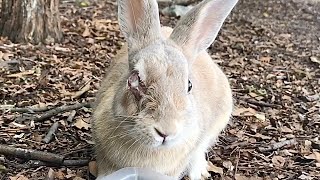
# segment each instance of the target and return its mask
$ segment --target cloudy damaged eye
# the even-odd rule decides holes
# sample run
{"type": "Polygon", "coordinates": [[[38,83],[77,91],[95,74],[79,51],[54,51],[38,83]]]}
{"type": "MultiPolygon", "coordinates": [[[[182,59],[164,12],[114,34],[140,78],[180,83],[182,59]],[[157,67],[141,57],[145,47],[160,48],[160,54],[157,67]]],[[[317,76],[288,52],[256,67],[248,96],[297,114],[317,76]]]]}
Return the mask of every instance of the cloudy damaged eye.
{"type": "Polygon", "coordinates": [[[192,88],[192,84],[190,80],[188,80],[188,94],[190,92],[192,88]]]}

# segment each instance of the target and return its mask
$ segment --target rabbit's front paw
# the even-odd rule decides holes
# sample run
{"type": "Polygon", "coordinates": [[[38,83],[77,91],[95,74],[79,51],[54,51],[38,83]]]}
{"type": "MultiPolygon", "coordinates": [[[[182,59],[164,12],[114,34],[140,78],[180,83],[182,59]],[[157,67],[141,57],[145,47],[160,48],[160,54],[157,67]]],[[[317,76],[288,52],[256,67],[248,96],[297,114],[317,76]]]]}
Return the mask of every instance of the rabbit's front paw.
{"type": "Polygon", "coordinates": [[[201,158],[193,161],[192,162],[189,172],[189,176],[190,180],[200,180],[209,178],[211,176],[209,172],[207,170],[207,166],[208,164],[204,157],[201,158]]]}

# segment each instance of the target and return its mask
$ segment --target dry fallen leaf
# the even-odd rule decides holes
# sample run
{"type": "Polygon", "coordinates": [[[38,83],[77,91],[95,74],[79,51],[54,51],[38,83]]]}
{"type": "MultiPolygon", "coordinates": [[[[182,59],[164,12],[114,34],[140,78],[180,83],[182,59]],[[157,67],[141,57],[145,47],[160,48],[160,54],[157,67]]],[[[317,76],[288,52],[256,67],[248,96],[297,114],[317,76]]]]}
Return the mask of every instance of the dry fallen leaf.
{"type": "Polygon", "coordinates": [[[30,180],[28,178],[23,175],[19,175],[19,174],[15,176],[10,176],[9,179],[12,180],[30,180]]]}
{"type": "Polygon", "coordinates": [[[263,122],[267,119],[266,118],[265,114],[260,114],[258,113],[254,115],[256,118],[262,122],[263,122]]]}
{"type": "Polygon", "coordinates": [[[86,180],[80,177],[77,176],[72,179],[74,180],[86,180]]]}
{"type": "Polygon", "coordinates": [[[228,169],[228,171],[232,171],[234,168],[234,167],[231,161],[224,161],[223,164],[224,167],[228,169]]]}
{"type": "Polygon", "coordinates": [[[271,57],[267,56],[269,57],[260,57],[260,61],[264,63],[270,63],[271,57]]]}
{"type": "Polygon", "coordinates": [[[15,107],[15,105],[10,105],[4,104],[6,105],[0,105],[0,110],[9,110],[15,107]]]}
{"type": "Polygon", "coordinates": [[[21,128],[28,127],[26,125],[17,123],[15,122],[11,122],[10,125],[13,125],[11,126],[21,128]]]}
{"type": "Polygon", "coordinates": [[[298,177],[298,178],[302,180],[312,180],[315,179],[310,176],[308,176],[304,174],[303,174],[298,177]]]}
{"type": "Polygon", "coordinates": [[[273,156],[272,161],[273,165],[276,167],[283,167],[286,161],[285,158],[284,158],[281,156],[273,156]]]}
{"type": "Polygon", "coordinates": [[[51,168],[50,168],[46,177],[46,180],[54,180],[55,178],[55,173],[53,169],[51,168]]]}
{"type": "Polygon", "coordinates": [[[14,56],[14,54],[5,52],[4,54],[1,50],[0,52],[0,60],[4,60],[7,61],[11,59],[9,58],[14,56]]]}
{"type": "Polygon", "coordinates": [[[320,64],[320,59],[316,58],[318,57],[312,56],[311,55],[310,60],[315,63],[320,64]]]}
{"type": "Polygon", "coordinates": [[[311,159],[316,160],[319,164],[320,162],[320,153],[318,152],[313,152],[313,153],[307,156],[303,156],[307,159],[311,159]]]}
{"type": "Polygon", "coordinates": [[[272,139],[272,137],[264,135],[260,133],[257,133],[253,136],[260,138],[264,140],[268,140],[272,139]]]}
{"type": "Polygon", "coordinates": [[[267,119],[266,118],[265,114],[260,113],[256,113],[258,112],[254,109],[252,108],[238,108],[234,110],[232,114],[234,116],[244,117],[247,116],[252,116],[256,117],[259,121],[263,122],[267,119]]]}
{"type": "Polygon", "coordinates": [[[0,164],[0,172],[5,172],[7,170],[5,166],[0,164]]]}
{"type": "Polygon", "coordinates": [[[82,34],[83,37],[87,37],[91,36],[90,30],[88,26],[85,26],[85,29],[83,33],[82,34]]]}
{"type": "Polygon", "coordinates": [[[251,108],[237,108],[237,110],[236,108],[232,114],[234,116],[254,116],[256,114],[256,110],[255,110],[251,108]]]}
{"type": "MultiPolygon", "coordinates": [[[[307,4],[302,1],[279,1],[273,0],[269,2],[249,0],[237,5],[239,10],[228,21],[213,47],[208,49],[215,62],[221,65],[228,77],[234,90],[235,106],[239,108],[251,108],[256,111],[245,110],[238,114],[225,130],[219,143],[215,148],[213,160],[214,165],[223,168],[224,175],[216,174],[214,179],[259,180],[258,175],[266,179],[277,179],[281,180],[293,178],[318,179],[315,175],[320,173],[320,164],[315,160],[307,160],[305,156],[315,159],[313,152],[320,150],[320,141],[315,133],[319,131],[320,85],[319,70],[320,50],[317,43],[320,38],[314,35],[318,32],[319,4],[307,4]],[[275,143],[294,138],[300,139],[298,144],[285,146],[268,152],[254,151],[260,146],[271,147],[275,143]],[[271,160],[274,155],[282,156],[287,161],[281,169],[273,165],[271,160]],[[237,170],[227,171],[231,161],[234,166],[238,157],[237,170]],[[267,107],[258,102],[265,102],[277,106],[267,107]],[[248,100],[255,101],[259,104],[251,104],[248,100]],[[311,140],[304,144],[305,139],[311,140]],[[247,18],[250,21],[240,21],[247,18]],[[309,25],[306,31],[305,24],[309,25]],[[289,128],[280,130],[285,126],[289,128]],[[262,8],[252,8],[257,6],[262,8]]],[[[44,46],[12,43],[5,38],[0,38],[0,93],[1,105],[12,104],[19,108],[29,107],[40,102],[45,104],[50,108],[57,107],[63,104],[71,104],[93,100],[104,74],[109,72],[118,48],[124,44],[123,34],[119,32],[119,27],[116,15],[117,3],[109,1],[101,3],[92,1],[89,8],[80,8],[76,2],[59,3],[64,39],[61,43],[44,46]],[[70,98],[74,93],[81,90],[91,78],[91,90],[74,99],[70,98]],[[34,68],[35,73],[18,78],[8,78],[7,75],[23,72],[34,68]]],[[[93,147],[92,137],[82,134],[89,131],[72,126],[80,117],[89,124],[87,120],[91,113],[83,108],[75,110],[76,114],[66,121],[70,113],[58,114],[43,122],[31,121],[27,120],[23,122],[17,121],[19,116],[26,116],[30,113],[11,112],[7,110],[0,110],[0,138],[5,144],[59,153],[66,153],[86,146],[93,147]],[[63,124],[56,134],[58,144],[42,144],[41,140],[52,123],[58,121],[63,124]],[[11,122],[21,123],[24,127],[14,126],[11,122]],[[78,134],[78,138],[71,138],[67,134],[78,134]],[[22,133],[26,134],[20,139],[13,139],[14,136],[19,137],[22,133]]],[[[71,167],[51,167],[55,172],[55,179],[73,179],[77,176],[88,180],[87,168],[71,167]]],[[[50,167],[41,168],[22,173],[30,179],[44,179],[50,167]]],[[[22,174],[20,169],[8,165],[0,156],[0,162],[7,166],[7,177],[22,174]]],[[[92,153],[80,151],[67,156],[71,158],[92,158],[92,153]]],[[[177,19],[161,16],[163,25],[174,26],[177,19]]],[[[8,163],[17,163],[15,158],[10,158],[8,163]]],[[[35,112],[30,116],[36,116],[46,112],[35,112]]],[[[91,1],[85,0],[74,0],[78,2],[91,1]]],[[[19,161],[23,166],[23,160],[19,161]]]]}
{"type": "Polygon", "coordinates": [[[251,178],[248,177],[240,174],[236,174],[235,176],[235,180],[247,180],[251,178]]]}
{"type": "Polygon", "coordinates": [[[68,48],[57,46],[55,46],[54,49],[58,51],[66,52],[70,52],[71,50],[68,48]]]}
{"type": "Polygon", "coordinates": [[[97,177],[97,168],[96,161],[90,161],[88,165],[89,169],[89,171],[93,176],[97,177]]]}
{"type": "Polygon", "coordinates": [[[24,133],[19,133],[21,134],[16,134],[12,137],[15,139],[20,139],[26,134],[24,133]]]}
{"type": "Polygon", "coordinates": [[[73,99],[76,98],[80,96],[86,92],[90,90],[91,84],[90,82],[88,83],[78,91],[74,93],[73,93],[72,97],[73,99]]]}
{"type": "Polygon", "coordinates": [[[60,180],[64,180],[65,179],[65,175],[64,172],[60,171],[62,170],[57,170],[59,171],[55,172],[55,178],[59,179],[60,180]]]}
{"type": "Polygon", "coordinates": [[[78,128],[78,129],[82,129],[82,128],[86,130],[90,130],[88,129],[91,128],[91,124],[88,123],[81,118],[77,120],[74,124],[74,126],[78,128]]]}
{"type": "Polygon", "coordinates": [[[216,166],[211,163],[213,162],[208,161],[208,165],[207,170],[210,172],[218,173],[219,174],[223,174],[223,168],[219,167],[216,166]]]}
{"type": "Polygon", "coordinates": [[[255,176],[257,177],[248,177],[240,174],[236,174],[234,178],[236,180],[263,180],[263,178],[261,177],[255,176]]]}
{"type": "Polygon", "coordinates": [[[14,78],[22,78],[24,76],[33,74],[36,72],[33,70],[28,70],[26,71],[14,74],[7,75],[7,77],[14,78]]]}
{"type": "Polygon", "coordinates": [[[286,133],[291,133],[294,131],[286,126],[283,126],[279,129],[281,129],[281,132],[286,133]]]}

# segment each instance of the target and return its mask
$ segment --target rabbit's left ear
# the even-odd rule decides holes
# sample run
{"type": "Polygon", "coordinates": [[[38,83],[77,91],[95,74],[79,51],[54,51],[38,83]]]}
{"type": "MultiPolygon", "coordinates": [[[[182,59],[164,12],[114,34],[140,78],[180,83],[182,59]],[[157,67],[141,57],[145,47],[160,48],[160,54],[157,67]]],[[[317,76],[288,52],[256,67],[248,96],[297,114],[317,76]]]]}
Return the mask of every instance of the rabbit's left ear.
{"type": "Polygon", "coordinates": [[[182,48],[185,55],[191,60],[195,59],[200,52],[208,48],[212,44],[216,37],[223,23],[233,8],[236,4],[238,0],[205,0],[191,10],[180,20],[170,36],[173,41],[182,48]]]}
{"type": "Polygon", "coordinates": [[[160,28],[160,24],[158,6],[156,0],[118,0],[118,18],[120,29],[124,36],[127,42],[128,42],[129,54],[133,52],[137,51],[149,44],[161,38],[160,28]]]}

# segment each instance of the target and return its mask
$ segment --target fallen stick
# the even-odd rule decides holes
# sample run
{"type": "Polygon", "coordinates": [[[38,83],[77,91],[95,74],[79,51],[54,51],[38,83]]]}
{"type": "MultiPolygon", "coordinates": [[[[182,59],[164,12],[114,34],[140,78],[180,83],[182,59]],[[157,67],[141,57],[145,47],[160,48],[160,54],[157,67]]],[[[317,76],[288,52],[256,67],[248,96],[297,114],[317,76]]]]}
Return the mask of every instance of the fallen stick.
{"type": "Polygon", "coordinates": [[[67,122],[72,122],[76,114],[76,111],[74,110],[73,109],[67,119],[67,122]]]}
{"type": "Polygon", "coordinates": [[[62,166],[69,166],[67,167],[74,166],[87,166],[89,162],[89,159],[80,159],[76,160],[64,160],[62,164],[62,166]]]}
{"type": "Polygon", "coordinates": [[[89,103],[81,103],[77,104],[71,105],[68,106],[64,105],[50,110],[41,115],[41,116],[33,118],[34,121],[38,122],[43,121],[47,119],[60,113],[62,113],[68,111],[79,109],[83,107],[89,107],[87,108],[91,107],[91,104],[89,103]]]}
{"type": "Polygon", "coordinates": [[[52,140],[53,136],[58,128],[59,126],[59,122],[55,122],[50,128],[48,132],[42,141],[46,143],[48,143],[52,140]]]}
{"type": "Polygon", "coordinates": [[[91,81],[89,81],[89,83],[88,81],[84,87],[83,87],[78,91],[73,94],[71,98],[74,99],[79,97],[86,92],[90,90],[91,86],[91,81]]]}
{"type": "Polygon", "coordinates": [[[262,107],[282,107],[280,105],[272,104],[264,102],[254,100],[250,99],[242,99],[245,101],[250,104],[256,105],[262,107]]]}
{"type": "Polygon", "coordinates": [[[70,167],[78,166],[76,167],[87,166],[89,162],[89,160],[87,159],[81,159],[77,160],[65,160],[60,164],[50,163],[37,160],[35,161],[30,161],[26,164],[25,165],[29,167],[36,168],[41,166],[54,167],[59,167],[63,166],[70,167]]]}
{"type": "Polygon", "coordinates": [[[9,108],[8,111],[13,112],[28,113],[33,113],[46,111],[50,108],[46,107],[35,108],[31,107],[26,107],[24,108],[9,108]]]}
{"type": "Polygon", "coordinates": [[[241,148],[245,146],[249,146],[248,143],[249,142],[239,142],[226,146],[221,146],[225,149],[234,149],[236,147],[240,147],[241,148]]]}
{"type": "Polygon", "coordinates": [[[10,166],[14,166],[15,168],[26,169],[33,168],[37,168],[42,166],[51,167],[59,167],[63,166],[68,167],[79,167],[88,166],[89,162],[90,162],[89,159],[80,159],[78,160],[65,160],[60,164],[51,163],[37,160],[31,160],[23,164],[18,164],[10,162],[7,159],[6,161],[10,166]]]}
{"type": "Polygon", "coordinates": [[[20,158],[34,160],[39,160],[57,164],[62,164],[65,156],[55,154],[47,152],[45,152],[34,150],[25,149],[12,147],[11,146],[3,145],[0,144],[0,154],[5,155],[9,155],[14,156],[20,158]]]}
{"type": "Polygon", "coordinates": [[[266,147],[258,147],[259,151],[262,152],[266,152],[279,149],[284,146],[288,145],[292,145],[297,143],[298,142],[294,139],[289,139],[291,140],[287,140],[275,143],[270,145],[266,147]]]}

